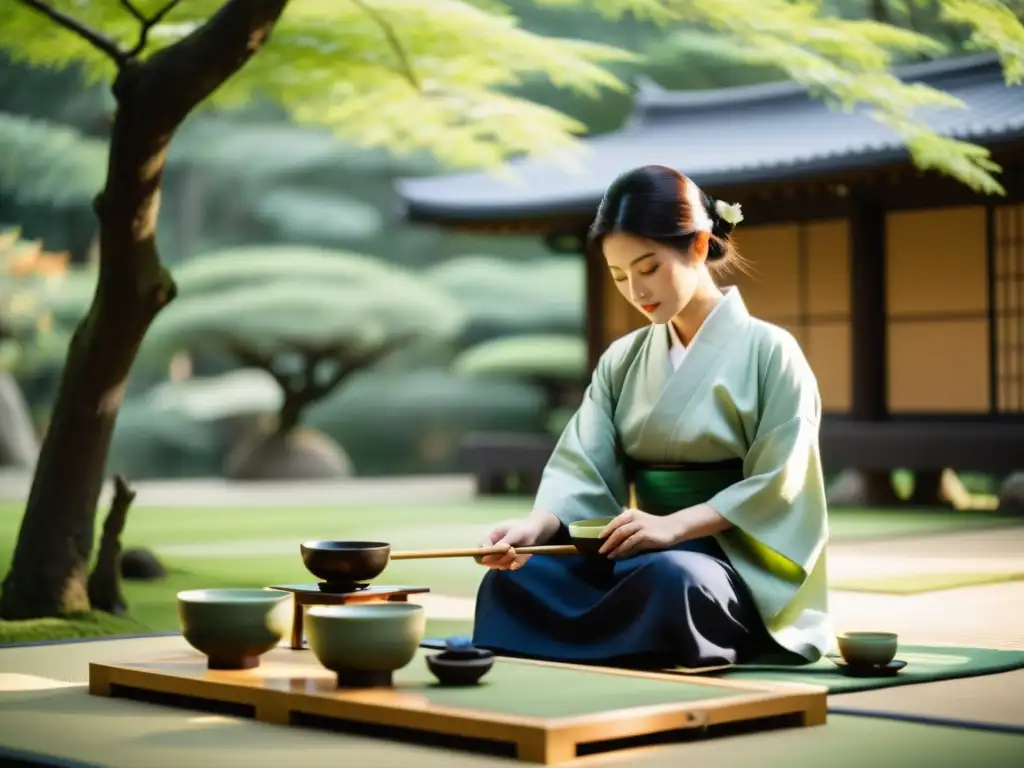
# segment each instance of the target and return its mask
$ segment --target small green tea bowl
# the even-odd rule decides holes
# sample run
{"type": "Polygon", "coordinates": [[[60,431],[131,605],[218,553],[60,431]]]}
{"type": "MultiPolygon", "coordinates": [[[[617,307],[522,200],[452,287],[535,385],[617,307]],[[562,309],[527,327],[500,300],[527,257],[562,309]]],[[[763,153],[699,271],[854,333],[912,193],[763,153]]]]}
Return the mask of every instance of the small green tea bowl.
{"type": "Polygon", "coordinates": [[[208,657],[208,668],[229,670],[248,669],[259,666],[259,658],[278,644],[289,630],[291,621],[289,594],[280,590],[235,588],[237,589],[199,589],[183,591],[177,594],[177,606],[180,626],[185,640],[194,648],[208,657]]]}
{"type": "Polygon", "coordinates": [[[571,542],[581,554],[595,559],[608,560],[599,551],[605,540],[600,537],[601,531],[615,518],[606,517],[583,520],[571,523],[567,525],[571,542]]]}
{"type": "Polygon", "coordinates": [[[336,673],[339,687],[386,687],[392,685],[393,672],[408,665],[414,657],[426,631],[426,615],[422,606],[409,603],[385,603],[381,602],[332,606],[318,606],[308,609],[304,626],[310,649],[325,668],[336,673]]]}
{"type": "Polygon", "coordinates": [[[839,651],[843,658],[849,665],[862,667],[869,666],[886,666],[895,658],[898,646],[898,637],[895,633],[881,632],[857,631],[844,633],[837,636],[837,643],[839,651]]]}

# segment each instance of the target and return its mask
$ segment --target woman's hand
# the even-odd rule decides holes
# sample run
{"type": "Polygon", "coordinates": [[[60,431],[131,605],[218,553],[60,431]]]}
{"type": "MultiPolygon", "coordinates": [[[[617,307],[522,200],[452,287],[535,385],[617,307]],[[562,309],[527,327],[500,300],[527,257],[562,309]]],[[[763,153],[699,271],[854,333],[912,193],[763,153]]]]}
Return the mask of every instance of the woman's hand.
{"type": "Polygon", "coordinates": [[[618,516],[608,524],[602,532],[601,537],[605,540],[599,551],[611,559],[618,559],[649,550],[666,549],[680,542],[683,536],[681,521],[676,515],[658,516],[649,514],[637,509],[629,509],[618,516]]]}
{"type": "Polygon", "coordinates": [[[503,546],[506,551],[502,554],[485,556],[477,559],[479,563],[489,568],[503,570],[516,570],[525,563],[532,555],[516,555],[514,547],[531,546],[537,544],[543,534],[542,527],[534,517],[522,519],[515,519],[503,522],[494,527],[480,544],[481,547],[503,546]]]}

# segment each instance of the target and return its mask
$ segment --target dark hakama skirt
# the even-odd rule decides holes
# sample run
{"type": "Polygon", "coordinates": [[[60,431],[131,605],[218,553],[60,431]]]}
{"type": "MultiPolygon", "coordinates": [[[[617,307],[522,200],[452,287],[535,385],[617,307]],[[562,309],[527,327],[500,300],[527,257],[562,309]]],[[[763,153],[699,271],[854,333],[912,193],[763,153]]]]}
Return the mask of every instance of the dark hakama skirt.
{"type": "MultiPolygon", "coordinates": [[[[778,656],[782,650],[766,631],[750,593],[713,536],[686,542],[669,550],[644,553],[603,566],[583,557],[534,555],[518,571],[488,571],[477,594],[473,644],[506,655],[565,662],[647,667],[685,666],[691,668],[744,662],[755,657],[778,656]]],[[[708,467],[638,468],[634,474],[638,508],[653,514],[666,514],[709,500],[717,491],[742,478],[742,465],[730,464],[708,467]]],[[[560,542],[569,542],[564,525],[556,538],[560,542]]]]}

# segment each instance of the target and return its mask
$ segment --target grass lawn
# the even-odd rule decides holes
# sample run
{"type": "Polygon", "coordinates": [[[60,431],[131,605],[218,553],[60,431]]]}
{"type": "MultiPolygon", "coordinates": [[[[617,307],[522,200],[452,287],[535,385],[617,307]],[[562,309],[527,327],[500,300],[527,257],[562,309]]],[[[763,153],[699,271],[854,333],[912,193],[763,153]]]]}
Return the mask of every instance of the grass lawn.
{"type": "MultiPolygon", "coordinates": [[[[124,590],[132,621],[93,616],[66,622],[0,622],[0,643],[64,637],[177,630],[175,594],[182,589],[231,586],[262,587],[277,583],[307,583],[316,580],[304,570],[298,551],[299,542],[309,539],[379,540],[391,543],[395,549],[420,549],[474,545],[495,522],[528,512],[528,499],[487,499],[464,504],[411,506],[402,505],[326,508],[215,509],[135,507],[130,511],[123,542],[126,547],[141,546],[153,549],[169,569],[169,577],[156,583],[126,582],[124,590]]],[[[840,509],[831,512],[832,538],[837,541],[920,534],[985,527],[1014,522],[985,511],[919,510],[864,510],[840,509]]],[[[378,583],[423,585],[440,594],[472,597],[484,571],[467,557],[435,560],[393,562],[378,583]]],[[[5,570],[10,561],[23,506],[0,503],[0,566],[5,570]]]]}

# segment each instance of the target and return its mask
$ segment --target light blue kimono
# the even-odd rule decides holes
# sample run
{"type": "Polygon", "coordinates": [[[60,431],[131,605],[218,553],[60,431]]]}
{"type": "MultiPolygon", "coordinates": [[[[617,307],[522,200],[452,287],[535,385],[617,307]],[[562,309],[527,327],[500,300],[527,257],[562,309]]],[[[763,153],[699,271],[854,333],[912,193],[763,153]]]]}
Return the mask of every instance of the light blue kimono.
{"type": "Polygon", "coordinates": [[[615,564],[615,577],[601,581],[576,558],[534,557],[518,572],[489,572],[478,595],[475,643],[512,653],[570,660],[602,660],[645,653],[680,654],[673,662],[688,666],[738,662],[782,649],[811,662],[832,648],[834,637],[828,615],[825,548],[828,537],[827,506],[817,440],[821,410],[817,382],[797,342],[788,332],[750,316],[737,289],[728,288],[722,301],[702,324],[677,371],[669,364],[670,336],[667,326],[654,324],[616,340],[601,357],[580,407],[566,427],[545,470],[534,506],[554,513],[562,522],[617,515],[630,505],[631,481],[638,507],[653,514],[667,514],[704,502],[726,518],[734,528],[662,553],[646,553],[615,564]],[[629,624],[632,630],[595,630],[599,623],[629,624]],[[634,595],[638,581],[654,590],[646,600],[634,595]]]}

